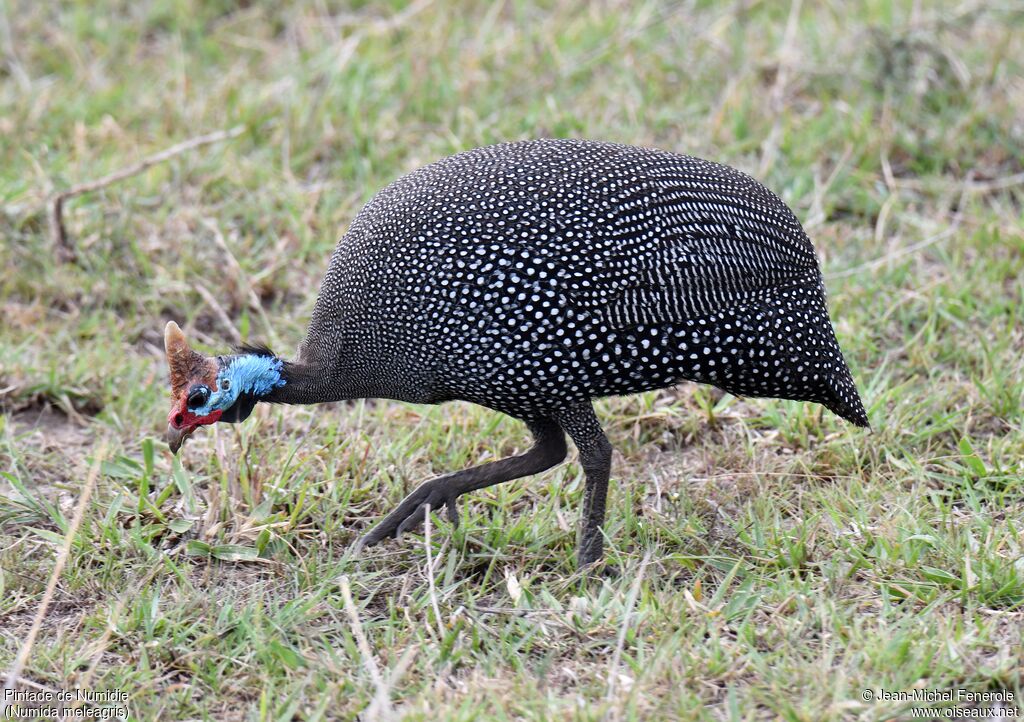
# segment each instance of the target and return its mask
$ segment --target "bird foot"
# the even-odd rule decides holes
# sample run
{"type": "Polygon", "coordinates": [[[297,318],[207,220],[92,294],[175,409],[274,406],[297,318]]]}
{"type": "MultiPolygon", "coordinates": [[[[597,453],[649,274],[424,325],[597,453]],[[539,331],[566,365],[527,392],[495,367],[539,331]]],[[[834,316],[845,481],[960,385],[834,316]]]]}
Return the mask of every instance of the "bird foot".
{"type": "Polygon", "coordinates": [[[447,516],[452,525],[458,527],[459,517],[455,501],[460,493],[450,487],[447,479],[435,479],[422,484],[411,493],[389,514],[356,543],[356,551],[361,552],[365,547],[372,546],[389,537],[397,538],[403,533],[418,526],[424,519],[428,510],[437,510],[443,506],[447,507],[447,516]]]}
{"type": "Polygon", "coordinates": [[[583,530],[577,552],[577,564],[579,570],[593,565],[603,559],[603,534],[599,526],[594,525],[587,527],[583,530]]]}

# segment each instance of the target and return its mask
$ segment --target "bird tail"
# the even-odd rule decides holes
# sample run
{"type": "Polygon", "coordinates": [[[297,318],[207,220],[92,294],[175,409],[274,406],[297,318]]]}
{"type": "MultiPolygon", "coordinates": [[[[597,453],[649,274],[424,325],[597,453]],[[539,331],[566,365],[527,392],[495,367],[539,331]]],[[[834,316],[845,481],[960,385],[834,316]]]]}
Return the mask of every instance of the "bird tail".
{"type": "Polygon", "coordinates": [[[776,352],[784,359],[782,374],[790,384],[779,393],[770,394],[776,396],[820,403],[842,418],[858,426],[868,427],[869,423],[866,411],[838,342],[828,313],[824,287],[820,282],[814,285],[791,287],[770,302],[758,307],[755,322],[777,340],[776,352]]]}
{"type": "Polygon", "coordinates": [[[858,426],[865,427],[870,426],[866,411],[850,372],[844,363],[842,369],[832,374],[826,382],[826,398],[822,400],[824,406],[843,418],[858,426]]]}
{"type": "Polygon", "coordinates": [[[820,284],[816,292],[809,299],[810,307],[808,311],[812,317],[810,327],[816,338],[817,345],[828,350],[833,359],[832,371],[826,375],[819,389],[821,403],[839,416],[858,426],[865,427],[870,426],[866,411],[851,373],[840,348],[828,313],[824,287],[820,284]]]}

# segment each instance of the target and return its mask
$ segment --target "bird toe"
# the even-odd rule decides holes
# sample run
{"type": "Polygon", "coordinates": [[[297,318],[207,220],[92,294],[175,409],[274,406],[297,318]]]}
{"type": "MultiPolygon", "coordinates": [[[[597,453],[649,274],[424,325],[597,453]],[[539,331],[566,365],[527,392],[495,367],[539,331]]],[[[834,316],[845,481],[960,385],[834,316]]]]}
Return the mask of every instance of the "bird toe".
{"type": "Polygon", "coordinates": [[[398,524],[395,534],[396,538],[400,536],[406,531],[414,528],[424,521],[428,504],[424,503],[418,506],[415,510],[398,524]]]}

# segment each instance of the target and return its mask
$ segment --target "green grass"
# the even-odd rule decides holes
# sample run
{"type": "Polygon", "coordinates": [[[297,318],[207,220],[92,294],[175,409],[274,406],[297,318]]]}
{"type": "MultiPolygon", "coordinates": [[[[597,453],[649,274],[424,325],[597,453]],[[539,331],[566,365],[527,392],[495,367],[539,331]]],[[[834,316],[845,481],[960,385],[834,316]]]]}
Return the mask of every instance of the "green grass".
{"type": "Polygon", "coordinates": [[[342,598],[346,582],[393,705],[412,719],[888,719],[909,717],[912,703],[862,700],[862,689],[1011,690],[1021,700],[1024,597],[1024,163],[1024,15],[1013,3],[805,2],[786,43],[789,3],[533,3],[245,4],[173,0],[42,3],[0,3],[0,589],[0,668],[9,667],[34,616],[89,467],[103,442],[111,449],[23,677],[47,688],[124,689],[135,719],[355,719],[377,694],[342,598]],[[658,146],[726,162],[755,174],[796,210],[821,254],[838,335],[869,409],[873,431],[856,430],[815,405],[717,396],[694,386],[598,403],[615,452],[605,568],[581,577],[572,561],[582,474],[577,463],[465,497],[459,530],[435,516],[429,546],[422,533],[352,556],[356,536],[426,477],[525,449],[529,436],[516,422],[466,404],[425,407],[370,401],[313,408],[260,408],[245,425],[200,431],[175,462],[160,439],[169,403],[161,344],[162,324],[175,318],[206,352],[222,352],[235,332],[285,352],[299,343],[333,244],[363,202],[394,177],[451,152],[492,142],[538,136],[579,136],[658,146]],[[239,124],[245,132],[68,203],[65,214],[80,262],[58,264],[47,232],[46,197],[196,135],[239,124]]]}

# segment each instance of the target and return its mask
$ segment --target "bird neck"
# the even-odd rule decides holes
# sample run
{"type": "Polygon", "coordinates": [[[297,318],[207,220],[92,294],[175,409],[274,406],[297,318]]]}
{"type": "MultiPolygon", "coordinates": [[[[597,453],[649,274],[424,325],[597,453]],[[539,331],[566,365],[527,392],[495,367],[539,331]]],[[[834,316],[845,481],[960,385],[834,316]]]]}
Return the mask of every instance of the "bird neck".
{"type": "Polygon", "coordinates": [[[339,400],[334,398],[329,398],[325,396],[326,376],[322,370],[311,365],[299,362],[290,362],[282,360],[280,369],[282,384],[274,388],[267,394],[260,397],[261,401],[273,403],[298,404],[311,404],[339,400]]]}
{"type": "Polygon", "coordinates": [[[218,388],[235,390],[233,398],[240,393],[245,393],[261,399],[266,396],[274,389],[283,386],[285,382],[281,373],[284,365],[281,360],[269,353],[245,353],[230,357],[218,373],[218,388]]]}

